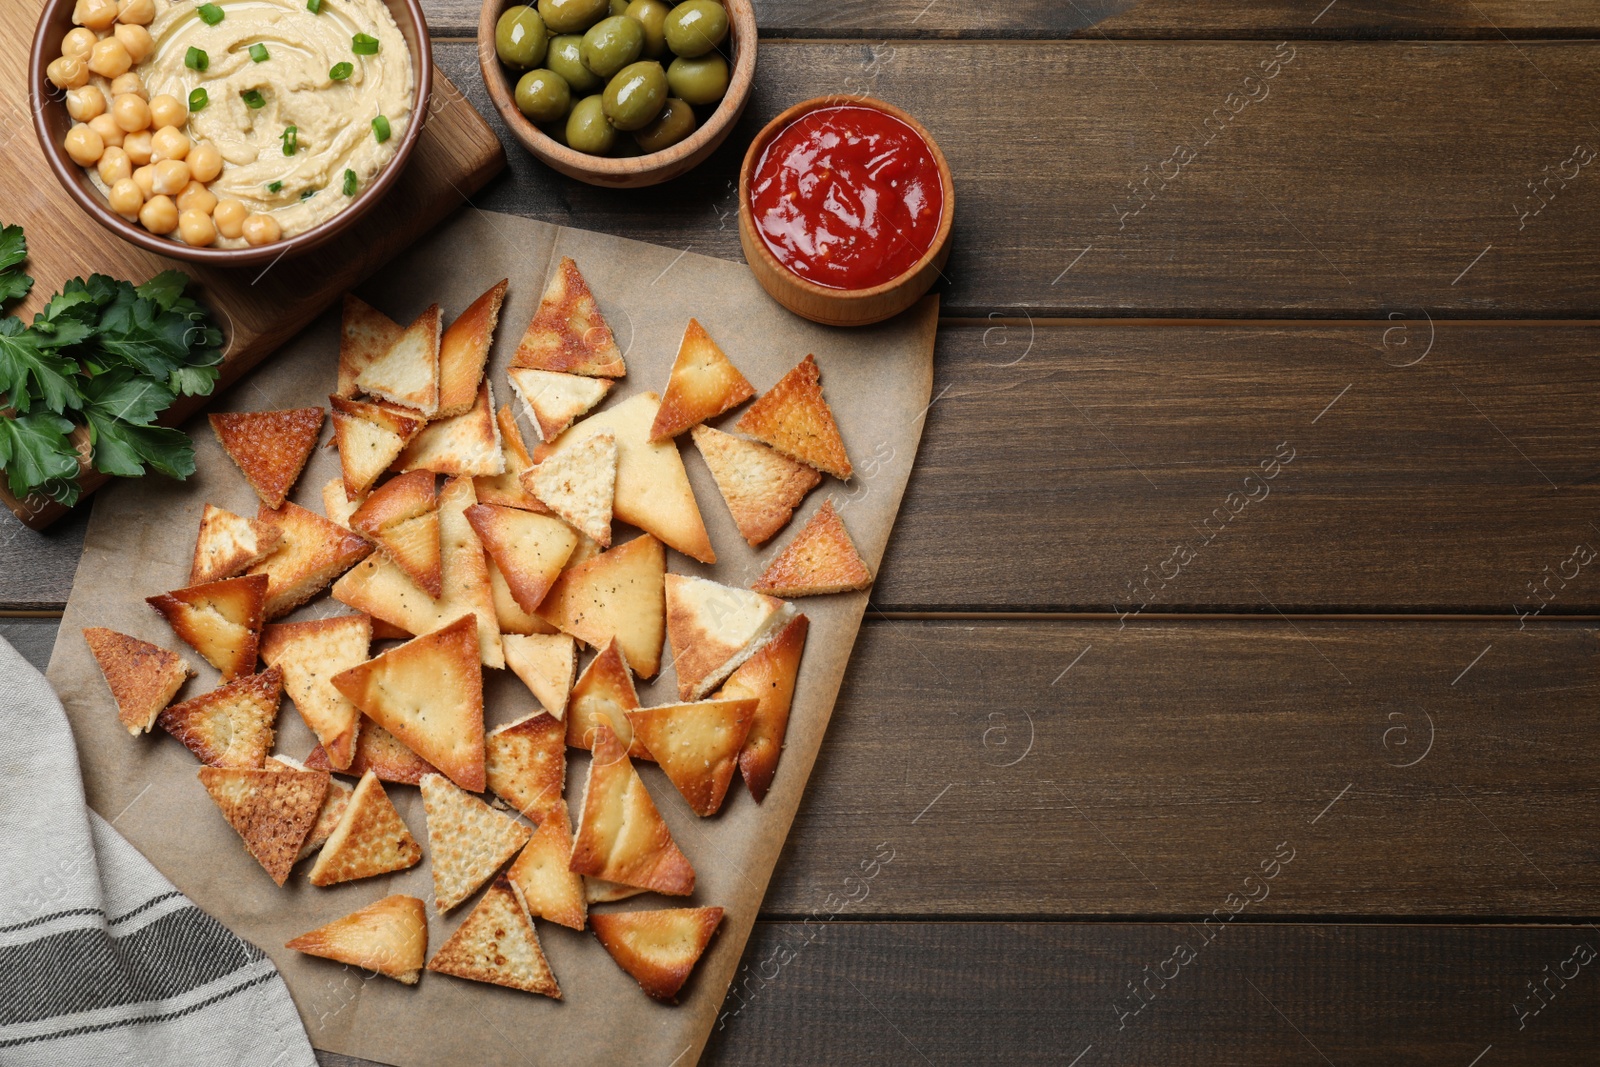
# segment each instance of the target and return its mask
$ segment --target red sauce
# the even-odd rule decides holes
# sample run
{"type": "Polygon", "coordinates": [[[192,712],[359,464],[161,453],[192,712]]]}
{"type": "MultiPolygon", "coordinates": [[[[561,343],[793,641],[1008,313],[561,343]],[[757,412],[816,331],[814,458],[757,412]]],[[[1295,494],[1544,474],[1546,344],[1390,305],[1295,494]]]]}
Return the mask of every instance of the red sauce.
{"type": "Polygon", "coordinates": [[[902,121],[875,108],[847,105],[810,111],[786,127],[770,142],[755,170],[750,198],[755,228],[778,261],[801,278],[834,289],[865,289],[894,280],[925,254],[936,237],[944,207],[941,180],[932,151],[917,131],[902,121]]]}

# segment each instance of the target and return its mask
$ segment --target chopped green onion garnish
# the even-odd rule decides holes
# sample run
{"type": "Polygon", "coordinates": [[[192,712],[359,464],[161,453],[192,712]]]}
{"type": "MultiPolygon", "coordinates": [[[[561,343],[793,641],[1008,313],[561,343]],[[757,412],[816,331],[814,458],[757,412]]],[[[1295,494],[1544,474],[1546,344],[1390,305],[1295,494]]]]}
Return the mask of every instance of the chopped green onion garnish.
{"type": "Polygon", "coordinates": [[[391,132],[391,128],[389,122],[385,116],[379,115],[373,119],[371,124],[377,142],[382,143],[389,139],[391,132]]]}
{"type": "Polygon", "coordinates": [[[202,87],[197,87],[188,95],[188,108],[190,112],[196,112],[204,109],[209,103],[208,91],[202,87]]]}
{"type": "Polygon", "coordinates": [[[295,155],[298,147],[297,136],[298,130],[296,125],[288,125],[281,134],[282,148],[283,153],[286,157],[295,155]]]}
{"type": "Polygon", "coordinates": [[[266,48],[263,44],[257,43],[249,46],[249,53],[253,61],[259,63],[265,61],[270,57],[266,48]]]}
{"type": "Polygon", "coordinates": [[[269,193],[279,193],[282,189],[282,181],[274,181],[267,184],[266,188],[269,193]]]}
{"type": "Polygon", "coordinates": [[[301,201],[307,200],[315,194],[317,190],[313,189],[305,189],[300,196],[301,201]]]}
{"type": "Polygon", "coordinates": [[[315,14],[320,12],[321,0],[307,0],[306,7],[311,13],[315,14]]]}
{"type": "Polygon", "coordinates": [[[223,21],[225,14],[221,7],[213,3],[206,3],[198,7],[197,12],[202,21],[213,26],[223,21]]]}
{"type": "Polygon", "coordinates": [[[207,70],[209,66],[209,57],[205,51],[197,47],[189,46],[186,51],[184,63],[187,68],[200,72],[207,70]]]}
{"type": "Polygon", "coordinates": [[[356,33],[352,39],[352,51],[358,55],[373,55],[379,52],[379,42],[376,38],[364,33],[356,33]]]}
{"type": "Polygon", "coordinates": [[[242,91],[241,96],[245,103],[252,109],[259,109],[265,106],[265,100],[261,93],[256,89],[242,91]]]}
{"type": "Polygon", "coordinates": [[[347,197],[356,195],[358,187],[358,179],[356,173],[350,169],[345,169],[343,177],[343,192],[347,197]]]}
{"type": "Polygon", "coordinates": [[[342,81],[348,79],[353,72],[353,65],[348,62],[341,62],[336,64],[330,69],[329,74],[330,78],[335,81],[342,81]]]}

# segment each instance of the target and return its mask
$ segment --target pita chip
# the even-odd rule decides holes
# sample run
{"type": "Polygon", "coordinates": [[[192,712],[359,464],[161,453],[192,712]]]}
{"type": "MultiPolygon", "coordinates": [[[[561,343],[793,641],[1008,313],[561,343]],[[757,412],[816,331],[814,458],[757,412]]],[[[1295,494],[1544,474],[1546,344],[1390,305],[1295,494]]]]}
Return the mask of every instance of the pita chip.
{"type": "Polygon", "coordinates": [[[543,953],[533,924],[513,885],[503,877],[497,879],[478,904],[428,964],[428,970],[476,981],[494,984],[560,999],[560,989],[543,953]]]}
{"type": "Polygon", "coordinates": [[[696,872],[678,848],[620,741],[607,723],[596,726],[594,754],[585,788],[570,867],[572,871],[669,895],[685,896],[693,892],[696,872]]]}
{"type": "Polygon", "coordinates": [[[426,775],[420,784],[425,809],[436,905],[441,912],[450,910],[467,898],[521,849],[531,835],[530,828],[456,787],[441,775],[426,775]]]}
{"type": "Polygon", "coordinates": [[[540,824],[508,872],[507,877],[517,888],[528,911],[533,916],[578,930],[584,929],[587,911],[584,878],[568,870],[571,857],[571,829],[564,805],[540,824]]]}
{"type": "Polygon", "coordinates": [[[317,771],[280,771],[206,766],[199,770],[199,779],[225,817],[242,838],[246,848],[280,887],[284,885],[304,840],[317,820],[329,784],[328,773],[317,771]]]}
{"type": "Polygon", "coordinates": [[[768,540],[788,523],[794,509],[822,479],[812,467],[791,460],[765,444],[748,440],[704,426],[695,426],[691,434],[741,534],[753,548],[768,540]]]}
{"type": "Polygon", "coordinates": [[[585,899],[588,904],[616,902],[643,894],[648,890],[590,877],[583,877],[585,899]]]}
{"type": "Polygon", "coordinates": [[[267,619],[278,618],[311,599],[352,566],[370,554],[373,547],[367,540],[329,520],[291,502],[285,502],[282,508],[275,510],[261,508],[257,519],[277,528],[283,536],[278,549],[250,569],[249,575],[264,575],[268,578],[265,611],[267,619]]]}
{"type": "Polygon", "coordinates": [[[659,671],[664,627],[665,553],[661,543],[646,533],[577,567],[570,567],[555,581],[537,613],[559,629],[594,647],[603,647],[615,637],[630,667],[643,677],[652,677],[659,671]]]}
{"type": "Polygon", "coordinates": [[[340,820],[322,847],[308,877],[312,884],[320,887],[410,868],[421,861],[423,853],[388,797],[375,773],[368,770],[358,783],[340,820]]]}
{"type": "Polygon", "coordinates": [[[370,539],[421,588],[435,599],[442,595],[442,550],[435,478],[431,471],[419,470],[393,478],[371,494],[350,516],[350,527],[370,539]]]}
{"type": "Polygon", "coordinates": [[[160,714],[189,677],[195,673],[181,656],[144,641],[102,627],[90,627],[83,630],[84,638],[104,676],[117,707],[119,720],[132,736],[148,732],[160,714]]]}
{"type": "Polygon", "coordinates": [[[569,746],[593,750],[595,729],[602,724],[607,724],[630,749],[630,755],[636,758],[649,758],[647,750],[632,741],[632,725],[626,713],[640,706],[632,676],[616,640],[611,640],[584,670],[572,689],[565,718],[566,742],[569,746]]]}
{"type": "Polygon", "coordinates": [[[758,701],[749,733],[739,757],[741,773],[752,796],[759,804],[769,790],[782,750],[800,661],[808,630],[807,616],[797,614],[783,629],[734,672],[716,695],[716,699],[754,698],[758,701]]]}
{"type": "Polygon", "coordinates": [[[831,500],[827,500],[812,518],[772,562],[751,588],[782,597],[795,597],[835,593],[866,589],[874,579],[853,543],[831,500]]]}
{"type": "Polygon", "coordinates": [[[355,383],[358,390],[432,417],[437,413],[439,404],[439,348],[441,319],[439,305],[432,305],[403,330],[392,345],[359,373],[355,383]]]}
{"type": "Polygon", "coordinates": [[[503,279],[483,294],[454,320],[441,337],[439,347],[439,403],[436,417],[441,418],[463,414],[471,408],[480,391],[492,339],[508,284],[508,279],[503,279]]]}
{"type": "Polygon", "coordinates": [[[495,612],[502,636],[501,641],[503,649],[506,637],[511,635],[554,634],[560,631],[536,615],[523,610],[517,602],[505,578],[492,556],[485,559],[492,592],[495,612]]]}
{"type": "Polygon", "coordinates": [[[147,603],[165,618],[175,633],[220,671],[225,682],[253,673],[256,666],[257,648],[269,590],[268,580],[259,574],[206,583],[147,598],[147,603]]]}
{"type": "Polygon", "coordinates": [[[615,518],[641,528],[675,549],[703,563],[715,563],[716,559],[675,441],[652,443],[648,439],[660,402],[654,392],[643,392],[576,424],[554,441],[536,446],[532,457],[540,464],[598,434],[609,431],[615,435],[618,450],[613,509],[615,518]]]}
{"type": "Polygon", "coordinates": [[[528,613],[537,610],[577,544],[577,536],[559,519],[522,510],[475,503],[464,510],[464,516],[500,572],[517,604],[528,613]]]}
{"type": "MultiPolygon", "coordinates": [[[[310,856],[326,841],[341,819],[353,792],[354,788],[330,776],[328,789],[317,819],[302,845],[296,858],[297,862],[310,856]]],[[[277,772],[323,770],[327,768],[311,768],[292,758],[281,754],[268,757],[263,764],[264,769],[277,772]]]]}
{"type": "Polygon", "coordinates": [[[540,306],[528,326],[512,360],[512,367],[524,367],[596,377],[619,378],[627,373],[624,360],[586,282],[571,258],[564,256],[545,288],[540,306]]]}
{"type": "Polygon", "coordinates": [[[322,497],[327,518],[346,530],[350,529],[350,517],[354,510],[361,503],[361,499],[351,500],[347,495],[342,478],[336,477],[325,484],[322,491],[322,497]]]}
{"type": "Polygon", "coordinates": [[[416,985],[425,962],[428,932],[424,902],[415,897],[396,893],[287,942],[285,947],[352,966],[362,970],[380,973],[408,985],[416,985]]]}
{"type": "Polygon", "coordinates": [[[222,412],[209,415],[210,424],[223,448],[239,467],[266,507],[276,508],[281,506],[316,446],[325,415],[320,407],[262,412],[222,412]]]}
{"type": "Polygon", "coordinates": [[[281,700],[283,676],[275,667],[264,672],[239,679],[210,692],[164,709],[157,718],[158,724],[187,747],[202,762],[210,766],[258,769],[270,751],[275,733],[275,721],[281,700]]]}
{"type": "Polygon", "coordinates": [[[281,533],[272,527],[207,503],[202,514],[189,579],[190,586],[216,581],[234,576],[264,558],[276,548],[281,538],[281,533]]]}
{"type": "Polygon", "coordinates": [[[635,743],[642,743],[698,816],[707,817],[719,811],[736,768],[738,756],[748,736],[758,701],[750,698],[696,702],[639,709],[627,713],[633,725],[635,743]]]}
{"type": "MultiPolygon", "coordinates": [[[[417,786],[424,774],[437,773],[437,769],[414,753],[380,725],[370,719],[364,719],[359,727],[354,755],[349,766],[341,772],[359,777],[370,771],[383,781],[417,786]]],[[[330,770],[334,769],[324,748],[319,745],[307,756],[306,763],[309,768],[330,770]]]]}
{"type": "Polygon", "coordinates": [[[665,580],[667,627],[681,700],[700,700],[733,671],[794,613],[792,607],[776,598],[690,576],[668,575],[665,580]]]}
{"type": "Polygon", "coordinates": [[[486,737],[486,779],[488,787],[529,820],[540,823],[560,812],[564,820],[566,810],[564,797],[565,765],[564,725],[546,712],[538,712],[493,730],[486,737]]]}
{"type": "Polygon", "coordinates": [[[404,331],[403,327],[353,294],[347,292],[343,301],[337,395],[343,398],[352,398],[359,392],[356,383],[361,373],[395,344],[404,331]]]}
{"type": "Polygon", "coordinates": [[[579,531],[575,531],[578,537],[578,543],[568,560],[566,566],[569,570],[598,557],[604,550],[596,541],[579,531]]]}
{"type": "Polygon", "coordinates": [[[556,514],[602,546],[609,547],[611,542],[611,525],[616,479],[618,452],[614,433],[604,431],[593,435],[558,453],[553,454],[524,474],[524,487],[556,514]]]}
{"type": "Polygon", "coordinates": [[[393,624],[380,619],[373,618],[372,623],[374,640],[393,640],[404,641],[410,639],[416,635],[393,624]]]}
{"type": "Polygon", "coordinates": [[[398,740],[464,788],[477,792],[484,788],[482,669],[478,657],[475,617],[465,615],[435,632],[424,634],[365,663],[334,676],[333,685],[366,714],[394,735],[398,740]]]}
{"type": "Polygon", "coordinates": [[[463,413],[430,422],[403,450],[395,464],[401,471],[430,470],[447,475],[490,476],[504,473],[505,463],[498,423],[494,415],[492,384],[486,379],[478,387],[475,401],[463,413]]]}
{"type": "Polygon", "coordinates": [[[601,913],[591,916],[591,924],[600,942],[621,968],[636,979],[647,994],[656,1000],[673,1003],[721,922],[725,910],[715,906],[689,909],[662,909],[601,913]]]}
{"type": "Polygon", "coordinates": [[[576,675],[576,641],[571,636],[563,634],[548,635],[534,634],[530,635],[504,635],[502,639],[508,667],[527,685],[544,709],[559,721],[563,718],[576,675]]]}
{"type": "Polygon", "coordinates": [[[613,380],[514,366],[507,371],[509,380],[542,441],[553,441],[578,418],[596,406],[614,385],[613,380]]]}
{"type": "Polygon", "coordinates": [[[328,756],[333,770],[348,770],[354,756],[360,716],[358,709],[332,685],[331,677],[368,660],[371,637],[371,618],[359,614],[302,622],[273,624],[266,628],[261,643],[261,658],[269,665],[282,671],[284,686],[302,718],[317,737],[328,756]]]}
{"type": "Polygon", "coordinates": [[[731,362],[696,319],[691,318],[680,345],[661,404],[651,429],[650,440],[656,442],[667,440],[696,425],[727,411],[755,395],[753,387],[731,362]]]}
{"type": "Polygon", "coordinates": [[[347,499],[354,500],[369,490],[427,424],[422,416],[384,405],[332,396],[329,400],[333,410],[334,436],[340,458],[344,491],[347,499]]]}
{"type": "Polygon", "coordinates": [[[851,478],[852,467],[833,416],[820,388],[820,372],[813,356],[809,355],[769,391],[754,402],[736,424],[736,428],[765,442],[784,454],[843,480],[851,478]]]}
{"type": "Polygon", "coordinates": [[[549,510],[526,490],[521,483],[521,475],[532,466],[532,460],[509,406],[502,404],[496,416],[505,464],[502,474],[473,477],[478,502],[486,504],[543,512],[549,510]]]}

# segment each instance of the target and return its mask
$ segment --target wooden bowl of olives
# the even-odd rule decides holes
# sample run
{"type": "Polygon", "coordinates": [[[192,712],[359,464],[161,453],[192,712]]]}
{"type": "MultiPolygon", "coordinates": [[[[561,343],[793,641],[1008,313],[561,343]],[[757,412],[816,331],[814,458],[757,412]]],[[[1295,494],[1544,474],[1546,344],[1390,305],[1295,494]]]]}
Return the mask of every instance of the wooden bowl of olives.
{"type": "Polygon", "coordinates": [[[513,136],[536,157],[567,176],[602,187],[631,188],[654,185],[682,175],[707,158],[730,134],[750,98],[758,35],[750,0],[485,0],[478,30],[480,66],[487,91],[513,136]]]}

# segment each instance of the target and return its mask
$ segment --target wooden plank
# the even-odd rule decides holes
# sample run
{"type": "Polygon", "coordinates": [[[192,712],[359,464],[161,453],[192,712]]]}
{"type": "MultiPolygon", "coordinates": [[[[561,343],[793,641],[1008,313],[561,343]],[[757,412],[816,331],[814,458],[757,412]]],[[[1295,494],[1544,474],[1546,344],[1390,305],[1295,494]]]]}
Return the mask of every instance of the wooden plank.
{"type": "MultiPolygon", "coordinates": [[[[1600,144],[1577,103],[1600,91],[1600,44],[1585,42],[1471,43],[1273,43],[939,42],[770,42],[762,45],[756,91],[739,133],[693,175],[643,194],[595,189],[560,177],[514,150],[510,176],[474,201],[480,205],[738,259],[735,180],[740,153],[760,124],[794,101],[825,92],[863,92],[912,109],[931,128],[957,174],[956,239],[943,296],[946,315],[1024,308],[1033,314],[1380,318],[1391,311],[1425,308],[1438,317],[1594,317],[1600,245],[1584,237],[1600,226],[1600,178],[1579,162],[1600,144]],[[1051,87],[1051,118],[1042,120],[1037,94],[996,90],[996,70],[1026,71],[1030,84],[1051,87]]],[[[440,43],[435,56],[481,110],[488,110],[471,43],[440,43]]]]}
{"type": "Polygon", "coordinates": [[[33,530],[7,511],[0,508],[0,610],[35,610],[58,611],[65,605],[82,551],[90,506],[86,505],[45,531],[33,530]]]}
{"type": "Polygon", "coordinates": [[[10,643],[26,660],[42,672],[47,667],[59,625],[59,620],[46,618],[0,618],[0,636],[10,643]]]}

